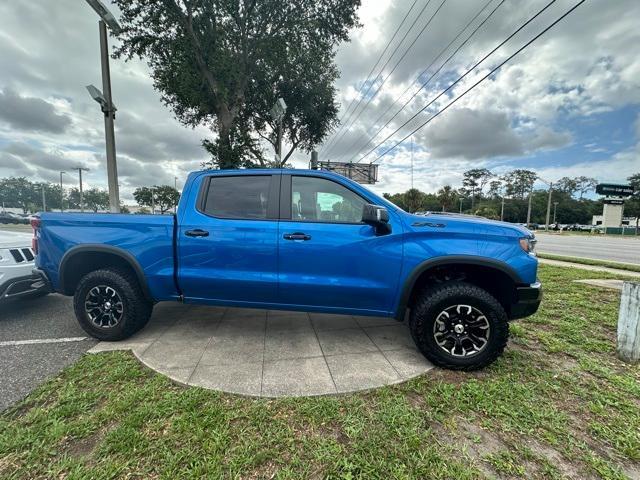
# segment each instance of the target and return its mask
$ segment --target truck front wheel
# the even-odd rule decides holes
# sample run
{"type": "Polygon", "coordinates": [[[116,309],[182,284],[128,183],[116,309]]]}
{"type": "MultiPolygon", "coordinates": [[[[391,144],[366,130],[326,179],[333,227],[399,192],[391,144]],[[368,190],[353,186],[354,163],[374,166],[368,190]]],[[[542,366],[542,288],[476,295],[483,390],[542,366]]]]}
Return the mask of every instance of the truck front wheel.
{"type": "Polygon", "coordinates": [[[145,298],[136,278],[125,270],[107,268],[90,272],[81,279],[74,294],[74,310],[81,327],[92,337],[105,341],[114,341],[126,339],[144,327],[151,316],[153,304],[145,298]]]}
{"type": "Polygon", "coordinates": [[[451,282],[425,289],[419,297],[411,310],[410,325],[411,334],[418,348],[431,362],[440,367],[457,370],[476,370],[489,365],[501,355],[507,343],[509,330],[506,313],[501,304],[488,292],[474,285],[462,282],[451,282]]]}

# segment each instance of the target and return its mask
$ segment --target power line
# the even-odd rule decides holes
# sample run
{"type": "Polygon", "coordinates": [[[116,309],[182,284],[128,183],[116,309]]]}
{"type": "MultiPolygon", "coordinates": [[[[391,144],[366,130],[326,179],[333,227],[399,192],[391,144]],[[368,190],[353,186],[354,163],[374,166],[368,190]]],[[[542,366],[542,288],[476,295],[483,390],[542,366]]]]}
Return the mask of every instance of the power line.
{"type": "Polygon", "coordinates": [[[478,67],[482,63],[510,40],[545,11],[557,0],[552,0],[504,40],[494,48],[456,80],[452,83],[438,95],[434,98],[426,105],[419,110],[408,120],[395,130],[383,140],[375,146],[359,159],[357,164],[373,152],[409,123],[430,106],[439,98],[450,90],[461,81],[470,73],[478,67]]]}
{"type": "MultiPolygon", "coordinates": [[[[396,62],[389,73],[384,78],[373,94],[368,98],[366,103],[360,112],[356,115],[348,126],[346,125],[349,121],[345,121],[345,126],[342,132],[341,136],[337,139],[332,148],[335,148],[336,145],[342,138],[364,111],[383,86],[412,48],[425,31],[447,0],[442,0],[442,2],[416,36],[409,46],[405,50],[401,57],[396,62]]],[[[417,21],[419,17],[417,17],[395,50],[397,51],[400,46],[417,21]]],[[[364,97],[361,97],[352,114],[356,112],[364,97]]],[[[431,0],[428,1],[419,14],[421,15],[431,2],[431,0]]],[[[383,71],[387,64],[381,69],[381,74],[383,71]]],[[[392,55],[387,62],[388,63],[391,59],[393,55],[392,55]]],[[[329,150],[327,152],[328,155],[329,150]]]]}
{"type": "MultiPolygon", "coordinates": [[[[405,108],[430,82],[444,67],[469,41],[484,25],[505,2],[507,0],[501,0],[497,5],[451,54],[429,78],[424,82],[420,86],[413,94],[391,118],[381,127],[352,155],[352,159],[354,158],[374,140],[382,130],[392,122],[405,108]]],[[[444,47],[436,57],[432,61],[418,76],[415,83],[418,81],[449,48],[469,27],[481,14],[493,0],[489,0],[485,4],[446,47],[444,47]]],[[[397,103],[412,87],[413,83],[404,90],[401,95],[397,97],[391,105],[372,123],[373,128],[397,103]]],[[[355,144],[357,139],[355,139],[346,151],[348,151],[355,144]]]]}
{"type": "Polygon", "coordinates": [[[422,124],[376,158],[372,163],[383,157],[387,153],[394,149],[412,135],[425,126],[459,100],[503,66],[533,43],[567,16],[587,0],[582,0],[575,5],[537,35],[520,48],[470,87],[440,110],[433,115],[422,124]]]}
{"type": "MultiPolygon", "coordinates": [[[[396,29],[393,35],[378,58],[362,85],[361,90],[360,88],[358,94],[370,80],[370,78],[373,73],[382,59],[403,25],[416,4],[418,0],[414,0],[411,6],[396,29]]],[[[340,117],[339,122],[342,126],[342,121],[349,110],[354,103],[356,99],[352,99],[347,108],[340,117]]],[[[320,151],[320,153],[325,148],[324,144],[320,151]]],[[[371,87],[371,83],[369,83],[369,90],[371,87]]]]}

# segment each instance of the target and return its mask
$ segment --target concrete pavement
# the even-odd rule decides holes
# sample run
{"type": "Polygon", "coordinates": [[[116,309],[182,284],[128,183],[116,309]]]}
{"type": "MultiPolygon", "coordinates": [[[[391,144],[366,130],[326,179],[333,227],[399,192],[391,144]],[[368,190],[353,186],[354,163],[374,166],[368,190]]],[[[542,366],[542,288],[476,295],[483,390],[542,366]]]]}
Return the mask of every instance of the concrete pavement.
{"type": "Polygon", "coordinates": [[[137,335],[124,342],[101,342],[89,352],[129,349],[147,366],[181,383],[246,395],[270,397],[335,394],[373,388],[400,382],[428,371],[433,367],[416,349],[406,325],[389,318],[357,317],[353,316],[180,305],[181,304],[158,304],[149,325],[137,335]]]}

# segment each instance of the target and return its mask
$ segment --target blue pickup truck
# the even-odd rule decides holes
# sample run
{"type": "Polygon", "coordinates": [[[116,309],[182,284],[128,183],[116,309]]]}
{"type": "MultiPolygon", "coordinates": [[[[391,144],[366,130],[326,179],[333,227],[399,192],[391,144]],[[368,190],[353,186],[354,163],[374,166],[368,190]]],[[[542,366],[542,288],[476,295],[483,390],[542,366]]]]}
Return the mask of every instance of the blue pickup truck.
{"type": "Polygon", "coordinates": [[[436,213],[414,216],[345,177],[322,170],[203,170],[189,175],[175,215],[140,215],[43,213],[34,223],[37,273],[57,292],[74,296],[75,313],[82,327],[95,338],[112,341],[127,338],[147,324],[154,304],[161,301],[391,317],[408,322],[416,346],[431,362],[447,368],[471,370],[488,365],[502,353],[508,338],[508,321],[535,313],[541,301],[533,234],[522,227],[470,216],[436,213]]]}

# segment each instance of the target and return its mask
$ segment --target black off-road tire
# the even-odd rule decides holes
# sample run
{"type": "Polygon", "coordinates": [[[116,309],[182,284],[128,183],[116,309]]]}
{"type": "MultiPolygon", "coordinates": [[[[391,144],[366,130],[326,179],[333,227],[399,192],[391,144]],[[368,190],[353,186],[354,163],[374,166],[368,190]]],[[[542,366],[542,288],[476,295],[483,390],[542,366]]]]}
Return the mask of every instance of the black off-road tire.
{"type": "Polygon", "coordinates": [[[77,320],[85,332],[95,338],[105,341],[116,341],[126,339],[144,327],[149,320],[153,307],[153,303],[146,299],[136,277],[127,271],[113,268],[107,268],[90,272],[81,279],[74,294],[74,308],[77,320]],[[112,288],[122,301],[123,309],[121,317],[117,323],[111,327],[98,327],[91,320],[85,306],[87,295],[93,287],[106,286],[112,288]]]}
{"type": "Polygon", "coordinates": [[[493,296],[483,289],[471,284],[463,282],[450,282],[425,289],[419,296],[410,313],[409,325],[412,337],[418,348],[426,358],[436,365],[447,369],[471,371],[483,368],[496,360],[503,352],[508,340],[509,328],[507,315],[503,307],[493,296]],[[467,357],[455,356],[447,352],[437,343],[434,333],[434,325],[438,316],[442,312],[453,305],[468,305],[480,311],[486,318],[490,327],[489,332],[489,337],[485,346],[475,354],[467,357]]]}

